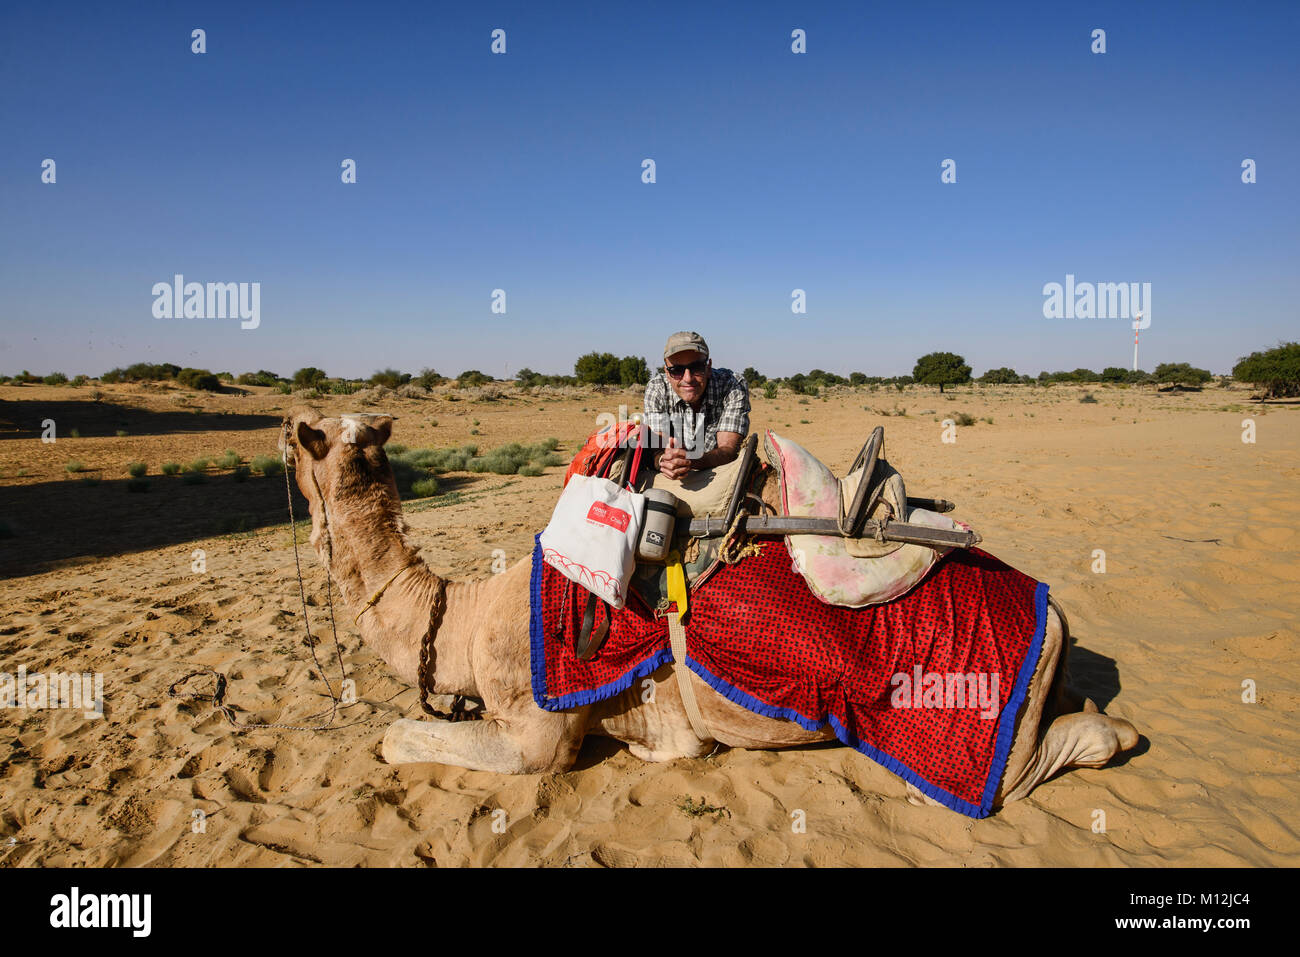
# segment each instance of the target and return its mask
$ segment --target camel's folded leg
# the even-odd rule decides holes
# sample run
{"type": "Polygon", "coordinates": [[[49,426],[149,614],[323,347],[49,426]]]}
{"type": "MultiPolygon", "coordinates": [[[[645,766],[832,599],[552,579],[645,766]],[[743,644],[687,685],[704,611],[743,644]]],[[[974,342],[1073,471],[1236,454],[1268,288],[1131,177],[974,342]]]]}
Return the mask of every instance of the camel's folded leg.
{"type": "Polygon", "coordinates": [[[389,764],[432,762],[478,770],[512,774],[565,770],[572,765],[581,742],[581,733],[571,734],[568,721],[544,720],[560,716],[540,715],[538,721],[529,723],[519,734],[500,720],[460,721],[398,719],[386,732],[382,745],[382,756],[389,764]]]}
{"type": "Polygon", "coordinates": [[[1086,710],[1079,713],[1062,716],[1053,721],[1040,743],[1032,761],[1021,777],[1005,794],[1004,802],[1017,801],[1064,767],[1101,768],[1118,754],[1136,747],[1140,736],[1133,725],[1124,719],[1111,717],[1095,711],[1086,710]]]}
{"type": "Polygon", "coordinates": [[[1061,713],[1057,709],[1072,707],[1074,703],[1066,687],[1065,662],[1068,651],[1068,624],[1058,605],[1052,601],[1048,615],[1040,660],[1030,683],[995,804],[999,806],[1026,796],[1039,784],[1066,767],[1102,767],[1117,754],[1135,747],[1139,739],[1138,731],[1128,721],[1100,714],[1091,699],[1080,699],[1081,712],[1061,713]]]}

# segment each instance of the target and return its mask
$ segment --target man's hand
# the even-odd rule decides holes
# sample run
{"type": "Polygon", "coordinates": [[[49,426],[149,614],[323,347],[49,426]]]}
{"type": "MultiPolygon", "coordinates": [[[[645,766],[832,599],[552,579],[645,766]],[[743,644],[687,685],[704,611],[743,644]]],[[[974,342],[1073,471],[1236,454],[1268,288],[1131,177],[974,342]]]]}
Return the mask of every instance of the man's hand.
{"type": "Polygon", "coordinates": [[[687,456],[686,450],[677,446],[674,439],[670,437],[667,446],[661,454],[659,462],[659,471],[669,479],[680,480],[686,476],[690,470],[691,463],[687,456]]]}

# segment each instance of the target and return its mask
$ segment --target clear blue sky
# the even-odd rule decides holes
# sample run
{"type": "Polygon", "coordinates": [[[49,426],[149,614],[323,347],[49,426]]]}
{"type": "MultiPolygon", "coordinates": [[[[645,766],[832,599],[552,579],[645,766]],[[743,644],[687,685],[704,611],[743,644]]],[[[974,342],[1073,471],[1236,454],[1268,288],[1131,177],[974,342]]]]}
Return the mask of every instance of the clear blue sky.
{"type": "Polygon", "coordinates": [[[976,370],[1007,364],[1022,372],[1130,364],[1133,333],[1123,320],[1044,319],[1042,285],[1053,281],[1152,282],[1152,327],[1143,332],[1141,366],[1176,360],[1225,372],[1240,355],[1300,336],[1299,3],[748,4],[643,3],[4,4],[0,25],[0,371],[95,373],[136,361],[170,361],[235,372],[317,365],[333,375],[366,376],[377,368],[570,372],[576,355],[594,349],[658,360],[667,334],[688,327],[709,338],[717,364],[781,375],[810,370],[910,373],[915,357],[938,348],[961,353],[976,370]],[[261,328],[245,331],[232,321],[154,319],[151,286],[178,273],[199,282],[261,282],[261,328]],[[793,288],[807,290],[808,315],[790,314],[793,288]],[[507,55],[490,54],[491,30],[507,30],[507,55]],[[807,30],[808,54],[790,52],[793,28],[807,30]],[[207,30],[207,54],[190,53],[193,28],[207,30]],[[491,314],[492,289],[507,291],[507,315],[491,314]],[[357,184],[339,182],[343,159],[357,160],[357,184]],[[57,161],[57,184],[40,183],[43,159],[57,161]],[[1258,183],[1241,183],[1242,159],[1256,160],[1258,183]],[[655,159],[658,183],[641,183],[641,161],[655,159]],[[1106,30],[1107,53],[1090,52],[1092,29],[1106,30]],[[957,183],[940,183],[940,163],[956,160],[957,183]]]}

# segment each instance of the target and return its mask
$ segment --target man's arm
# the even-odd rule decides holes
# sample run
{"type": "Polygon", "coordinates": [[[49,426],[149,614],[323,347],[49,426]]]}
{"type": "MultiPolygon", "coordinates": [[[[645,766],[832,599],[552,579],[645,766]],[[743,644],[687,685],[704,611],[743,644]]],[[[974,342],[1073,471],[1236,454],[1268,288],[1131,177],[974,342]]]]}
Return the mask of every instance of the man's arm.
{"type": "Polygon", "coordinates": [[[697,470],[702,470],[714,468],[731,462],[738,456],[744,436],[738,432],[720,431],[716,435],[717,443],[717,448],[690,461],[690,468],[697,470]]]}

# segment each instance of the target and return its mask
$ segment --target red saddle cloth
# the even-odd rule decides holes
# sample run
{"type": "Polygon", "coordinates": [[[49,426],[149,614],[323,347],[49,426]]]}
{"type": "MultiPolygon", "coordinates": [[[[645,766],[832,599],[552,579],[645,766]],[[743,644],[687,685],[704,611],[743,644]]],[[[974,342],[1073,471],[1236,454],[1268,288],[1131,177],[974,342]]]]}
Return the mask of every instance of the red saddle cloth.
{"type": "MultiPolygon", "coordinates": [[[[1026,690],[1038,662],[1045,626],[1048,588],[979,549],[954,549],[910,592],[890,602],[858,610],[824,604],[813,595],[792,565],[782,541],[763,540],[760,554],[722,568],[692,597],[686,624],[688,666],[717,692],[757,713],[793,721],[813,731],[830,723],[836,736],[950,808],[973,817],[988,816],[1003,773],[1026,690]]],[[[613,613],[604,646],[590,662],[579,661],[573,650],[585,605],[585,591],[571,592],[568,580],[541,561],[539,546],[533,554],[531,644],[534,699],[546,711],[586,705],[617,694],[672,659],[665,618],[656,618],[634,594],[623,610],[613,613]]]]}

